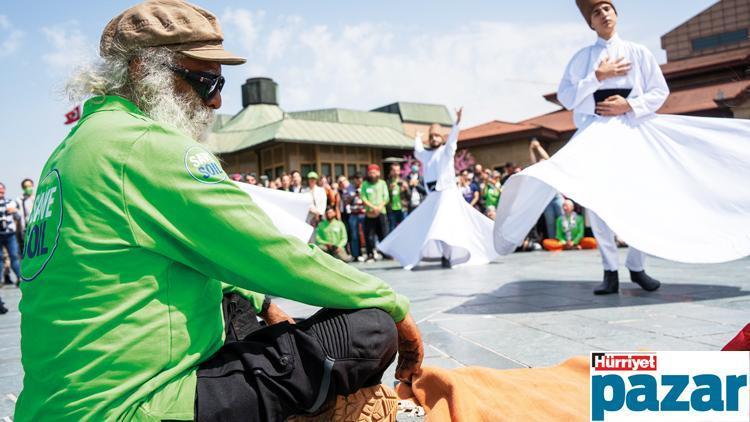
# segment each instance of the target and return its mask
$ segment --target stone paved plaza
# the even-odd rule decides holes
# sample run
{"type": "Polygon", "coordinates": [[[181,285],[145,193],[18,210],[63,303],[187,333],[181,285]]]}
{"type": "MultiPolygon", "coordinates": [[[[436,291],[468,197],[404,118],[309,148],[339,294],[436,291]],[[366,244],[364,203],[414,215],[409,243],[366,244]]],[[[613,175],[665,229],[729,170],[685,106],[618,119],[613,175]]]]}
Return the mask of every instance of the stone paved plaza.
{"type": "MultiPolygon", "coordinates": [[[[386,280],[412,300],[412,313],[418,321],[426,343],[425,364],[449,368],[475,365],[496,368],[531,367],[553,365],[569,357],[595,350],[717,350],[735,335],[750,319],[750,259],[717,265],[683,265],[651,258],[646,262],[649,273],[663,282],[662,288],[654,293],[646,293],[630,282],[626,270],[621,270],[621,295],[597,297],[590,293],[601,277],[601,265],[597,251],[577,251],[554,254],[538,252],[505,257],[490,265],[443,270],[438,265],[430,264],[411,272],[404,271],[391,261],[357,265],[362,269],[386,280]]],[[[10,313],[0,317],[0,421],[13,412],[13,400],[23,384],[20,360],[17,304],[20,296],[17,288],[0,288],[0,294],[11,309],[10,313]]],[[[294,316],[303,317],[315,311],[312,307],[280,300],[279,304],[294,316]]],[[[393,367],[385,382],[393,383],[393,367]]],[[[625,249],[620,254],[624,263],[625,249]]]]}

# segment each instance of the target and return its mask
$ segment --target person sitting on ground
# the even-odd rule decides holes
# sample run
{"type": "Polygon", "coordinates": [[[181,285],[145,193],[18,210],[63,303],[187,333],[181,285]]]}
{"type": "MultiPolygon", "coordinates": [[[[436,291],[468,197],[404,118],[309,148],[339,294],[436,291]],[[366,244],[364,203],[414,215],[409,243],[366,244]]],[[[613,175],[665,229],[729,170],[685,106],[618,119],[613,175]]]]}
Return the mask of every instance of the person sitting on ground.
{"type": "Polygon", "coordinates": [[[563,215],[557,218],[556,239],[544,239],[543,244],[544,248],[549,251],[555,251],[579,249],[596,249],[597,245],[596,240],[590,237],[584,237],[584,217],[575,212],[575,207],[572,200],[568,199],[563,202],[563,215]]]}
{"type": "Polygon", "coordinates": [[[245,60],[222,49],[223,35],[215,14],[181,0],[149,0],[125,11],[106,26],[100,42],[101,63],[82,67],[72,79],[67,91],[75,101],[84,100],[82,117],[43,167],[28,229],[36,233],[21,264],[21,352],[24,376],[13,419],[18,422],[47,420],[94,421],[284,421],[295,415],[315,416],[322,420],[393,420],[398,397],[379,381],[399,351],[396,378],[408,382],[419,373],[424,350],[418,328],[409,313],[409,301],[381,280],[339,261],[296,237],[284,235],[261,207],[223,171],[220,160],[198,142],[222,102],[222,65],[241,65],[245,60]],[[272,295],[324,308],[303,321],[295,321],[269,299],[272,295]],[[236,317],[257,322],[256,314],[268,325],[237,337],[236,317]],[[252,305],[244,310],[222,304],[225,292],[244,296],[252,305]]]}
{"type": "Polygon", "coordinates": [[[330,255],[344,262],[351,262],[351,257],[345,250],[348,240],[346,227],[338,218],[335,208],[328,207],[325,214],[326,219],[320,222],[317,227],[315,239],[318,246],[330,255]]]}

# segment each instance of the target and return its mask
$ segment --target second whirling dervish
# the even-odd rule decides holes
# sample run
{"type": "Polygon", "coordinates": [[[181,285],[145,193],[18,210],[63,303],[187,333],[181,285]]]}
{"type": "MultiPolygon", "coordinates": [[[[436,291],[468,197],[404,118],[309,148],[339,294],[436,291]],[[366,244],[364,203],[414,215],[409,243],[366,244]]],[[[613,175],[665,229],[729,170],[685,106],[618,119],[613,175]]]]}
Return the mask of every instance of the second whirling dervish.
{"type": "Polygon", "coordinates": [[[457,187],[455,160],[462,109],[457,109],[456,120],[447,141],[437,124],[431,125],[427,147],[423,142],[422,133],[416,133],[414,157],[422,164],[424,182],[429,193],[426,199],[394,230],[377,246],[382,252],[393,257],[407,270],[411,270],[422,261],[441,261],[443,268],[450,268],[457,265],[475,265],[486,264],[498,256],[492,246],[492,221],[473,208],[463,197],[457,187]]]}
{"type": "Polygon", "coordinates": [[[596,43],[579,51],[567,67],[557,94],[561,104],[572,111],[578,131],[566,146],[549,159],[532,166],[510,178],[504,187],[494,227],[495,249],[502,254],[512,253],[558,190],[587,209],[602,257],[604,272],[603,282],[594,290],[594,294],[615,294],[619,291],[618,258],[614,233],[631,246],[626,262],[632,281],[647,291],[658,290],[660,283],[644,273],[645,254],[685,263],[718,263],[750,256],[750,183],[750,121],[742,120],[656,114],[669,96],[669,89],[655,57],[643,46],[621,39],[616,31],[618,14],[612,1],[576,0],[587,23],[598,35],[596,43]]]}

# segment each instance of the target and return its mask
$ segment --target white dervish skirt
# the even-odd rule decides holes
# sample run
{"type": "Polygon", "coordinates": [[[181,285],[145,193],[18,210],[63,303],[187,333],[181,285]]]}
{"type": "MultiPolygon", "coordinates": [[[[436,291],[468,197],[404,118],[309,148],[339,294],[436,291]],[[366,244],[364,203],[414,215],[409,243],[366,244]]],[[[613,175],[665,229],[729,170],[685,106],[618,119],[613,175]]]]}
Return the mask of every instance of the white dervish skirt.
{"type": "Polygon", "coordinates": [[[410,270],[422,260],[439,260],[446,254],[453,266],[486,264],[498,256],[492,246],[492,221],[472,207],[464,199],[457,188],[451,188],[441,191],[431,192],[423,202],[394,230],[379,244],[378,249],[397,260],[405,269],[410,270]]]}
{"type": "Polygon", "coordinates": [[[594,212],[606,222],[615,233],[629,244],[648,254],[670,260],[688,263],[717,263],[738,259],[750,254],[750,120],[709,118],[668,115],[653,115],[639,120],[624,117],[598,118],[577,132],[567,145],[548,160],[539,163],[510,178],[504,187],[494,227],[494,245],[499,254],[509,254],[520,244],[554,195],[558,191],[594,212]]]}

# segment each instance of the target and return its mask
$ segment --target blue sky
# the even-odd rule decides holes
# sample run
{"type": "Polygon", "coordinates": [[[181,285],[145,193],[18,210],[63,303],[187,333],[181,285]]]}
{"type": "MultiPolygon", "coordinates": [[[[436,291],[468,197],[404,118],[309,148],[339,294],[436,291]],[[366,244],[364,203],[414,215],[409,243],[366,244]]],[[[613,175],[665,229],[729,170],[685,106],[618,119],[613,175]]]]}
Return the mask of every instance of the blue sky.
{"type": "MultiPolygon", "coordinates": [[[[233,114],[240,110],[240,86],[247,77],[269,76],[279,82],[281,105],[286,111],[332,107],[368,109],[399,100],[441,103],[453,107],[465,105],[466,127],[494,119],[516,121],[554,110],[540,95],[554,91],[561,72],[573,52],[595,40],[571,1],[552,0],[516,2],[491,0],[439,1],[413,0],[366,2],[281,0],[269,1],[206,0],[198,3],[218,14],[224,28],[227,48],[249,58],[246,65],[223,70],[229,81],[224,89],[224,113],[233,114]]],[[[1,0],[0,11],[0,73],[5,99],[0,107],[0,180],[8,186],[10,195],[17,196],[22,177],[37,178],[49,154],[71,129],[63,124],[65,113],[72,108],[62,93],[63,84],[74,68],[96,56],[100,33],[108,20],[135,2],[118,0],[96,1],[31,1],[1,0]]],[[[648,46],[662,62],[666,58],[660,47],[660,36],[709,6],[715,0],[618,1],[621,36],[648,46]]]]}

